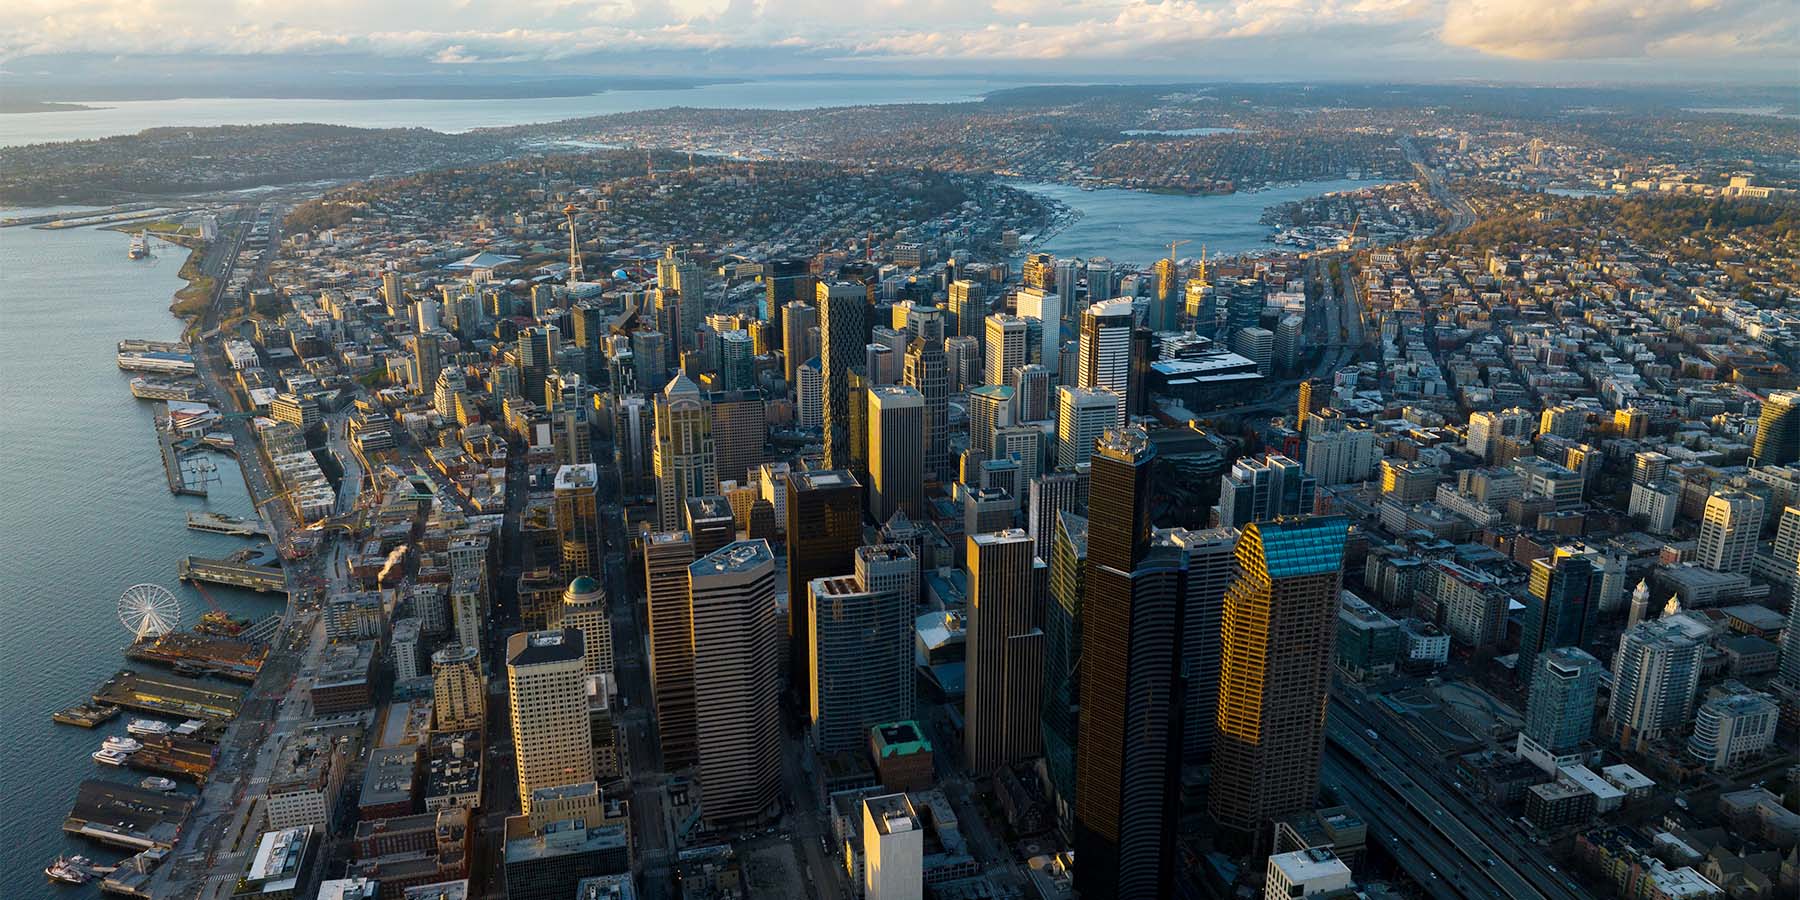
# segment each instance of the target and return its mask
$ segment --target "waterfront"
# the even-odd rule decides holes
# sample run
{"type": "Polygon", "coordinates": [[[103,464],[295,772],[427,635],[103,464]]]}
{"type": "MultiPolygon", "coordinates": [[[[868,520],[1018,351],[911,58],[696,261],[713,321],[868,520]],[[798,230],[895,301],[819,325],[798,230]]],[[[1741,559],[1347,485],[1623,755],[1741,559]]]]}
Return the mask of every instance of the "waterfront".
{"type": "Polygon", "coordinates": [[[1380,183],[1375,180],[1340,179],[1277,186],[1265,190],[1221,195],[1164,194],[1111,188],[1088,190],[1056,183],[1015,182],[1016,186],[1062,203],[1082,215],[1032,248],[1059,256],[1104,257],[1120,262],[1147,264],[1167,255],[1170,240],[1192,241],[1178,250],[1178,257],[1199,257],[1203,243],[1209,256],[1275,248],[1269,240],[1275,230],[1259,221],[1268,207],[1332,192],[1345,191],[1380,183]]]}
{"type": "Polygon", "coordinates": [[[706,85],[690,89],[613,91],[576,97],[430,100],[416,99],[345,100],[315,99],[198,98],[146,101],[80,101],[88,110],[0,114],[0,146],[89,139],[133,133],[152,127],[242,125],[309,122],[362,127],[421,127],[448,133],[670,107],[787,109],[874,104],[968,101],[1019,83],[985,79],[949,78],[887,81],[850,79],[836,80],[789,79],[706,85]]]}
{"type": "MultiPolygon", "coordinates": [[[[5,396],[5,441],[0,446],[0,539],[0,612],[9,624],[0,634],[0,680],[7,685],[0,712],[8,734],[0,760],[0,794],[9,801],[9,838],[0,849],[0,897],[42,897],[48,890],[41,869],[59,853],[81,853],[107,865],[127,855],[120,851],[64,838],[59,828],[82,778],[99,777],[135,783],[143,775],[96,765],[86,757],[107,734],[123,734],[129,713],[94,731],[51,723],[50,713],[84,698],[109,675],[128,665],[121,651],[129,638],[114,612],[118,594],[133,583],[156,582],[181,596],[188,625],[206,608],[200,594],[176,581],[176,562],[184,553],[218,557],[251,544],[242,539],[187,530],[184,514],[202,509],[246,516],[253,511],[235,461],[215,458],[221,479],[205,500],[168,494],[152,427],[153,405],[130,397],[129,376],[114,365],[115,345],[121,338],[177,339],[181,324],[166,311],[179,279],[180,256],[168,251],[152,263],[126,259],[127,236],[89,228],[53,232],[11,227],[0,231],[0,396],[5,396]]],[[[210,594],[234,614],[261,617],[281,610],[280,600],[214,586],[210,594]]],[[[57,891],[57,896],[99,896],[97,884],[57,891]]],[[[6,210],[6,215],[30,215],[38,210],[6,210]]]]}

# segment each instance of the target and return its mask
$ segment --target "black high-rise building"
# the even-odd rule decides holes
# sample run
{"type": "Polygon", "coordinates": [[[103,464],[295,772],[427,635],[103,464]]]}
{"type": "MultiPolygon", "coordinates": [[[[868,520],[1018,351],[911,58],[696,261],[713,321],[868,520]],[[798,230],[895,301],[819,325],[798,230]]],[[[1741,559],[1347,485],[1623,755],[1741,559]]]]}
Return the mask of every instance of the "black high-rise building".
{"type": "Polygon", "coordinates": [[[790,660],[796,684],[804,683],[811,657],[810,629],[805,599],[811,580],[854,572],[855,550],[862,545],[863,489],[856,477],[847,470],[815,470],[789,473],[786,500],[786,535],[788,575],[790,660]]]}
{"type": "Polygon", "coordinates": [[[1177,548],[1152,546],[1149,516],[1150,473],[1156,452],[1141,427],[1109,432],[1098,441],[1092,458],[1086,572],[1080,616],[1081,663],[1075,801],[1076,891],[1085,900],[1163,896],[1169,891],[1179,764],[1181,686],[1179,662],[1182,635],[1183,557],[1177,548]]]}
{"type": "Polygon", "coordinates": [[[765,263],[763,278],[765,294],[759,317],[765,322],[778,322],[783,307],[794,300],[814,301],[816,278],[812,272],[810,261],[805,259],[777,259],[765,263]]]}

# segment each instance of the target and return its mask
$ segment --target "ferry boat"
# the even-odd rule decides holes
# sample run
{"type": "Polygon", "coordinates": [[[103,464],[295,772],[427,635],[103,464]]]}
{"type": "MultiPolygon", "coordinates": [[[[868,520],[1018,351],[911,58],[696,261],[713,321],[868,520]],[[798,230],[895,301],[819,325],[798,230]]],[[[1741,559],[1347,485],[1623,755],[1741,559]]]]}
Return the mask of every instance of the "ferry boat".
{"type": "Polygon", "coordinates": [[[149,239],[145,232],[141,231],[133,235],[128,250],[128,258],[134,260],[147,258],[150,254],[149,249],[149,239]]]}
{"type": "Polygon", "coordinates": [[[149,776],[140,781],[139,786],[144,789],[165,792],[172,792],[178,787],[174,780],[160,776],[149,776]]]}
{"type": "Polygon", "coordinates": [[[91,880],[92,874],[85,868],[92,863],[85,857],[77,855],[72,857],[58,857],[56,861],[44,869],[45,875],[52,880],[65,884],[82,885],[91,880]]]}
{"type": "Polygon", "coordinates": [[[129,754],[142,749],[142,743],[134,738],[128,737],[113,736],[105,739],[101,749],[109,749],[124,754],[129,754]]]}
{"type": "Polygon", "coordinates": [[[263,535],[261,521],[213,512],[189,512],[186,517],[187,527],[194,530],[212,533],[248,537],[263,535]]]}
{"type": "Polygon", "coordinates": [[[136,399],[168,401],[196,401],[204,399],[204,389],[199,383],[139,376],[133,378],[130,383],[130,392],[136,399]]]}
{"type": "Polygon", "coordinates": [[[129,754],[110,748],[103,748],[90,755],[95,762],[115,766],[124,766],[129,754]]]}
{"type": "Polygon", "coordinates": [[[171,726],[164,722],[158,720],[144,719],[135,719],[127,725],[127,732],[140,737],[159,736],[168,735],[171,731],[171,726]]]}

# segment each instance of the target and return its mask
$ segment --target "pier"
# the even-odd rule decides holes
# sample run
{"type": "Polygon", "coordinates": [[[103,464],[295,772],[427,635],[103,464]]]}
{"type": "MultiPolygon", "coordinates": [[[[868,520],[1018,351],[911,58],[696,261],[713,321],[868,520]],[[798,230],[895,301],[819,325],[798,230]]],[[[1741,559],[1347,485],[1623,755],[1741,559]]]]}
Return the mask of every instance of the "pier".
{"type": "Polygon", "coordinates": [[[268,534],[260,521],[215,513],[201,513],[189,512],[186,517],[187,528],[210,533],[245,537],[266,538],[268,534]]]}
{"type": "Polygon", "coordinates": [[[174,667],[191,667],[203,672],[238,681],[253,682],[267,654],[267,646],[232,637],[175,630],[152,639],[141,640],[132,644],[124,653],[129,659],[174,667]]]}
{"type": "Polygon", "coordinates": [[[92,729],[109,721],[119,713],[118,707],[95,704],[90,702],[82,702],[53,713],[52,720],[57,723],[92,729]]]}
{"type": "Polygon", "coordinates": [[[238,715],[242,692],[216,689],[195,680],[172,675],[155,675],[122,669],[96,689],[92,696],[93,702],[166,717],[213,719],[230,719],[238,715]]]}
{"type": "Polygon", "coordinates": [[[77,799],[62,826],[64,832],[111,845],[137,850],[159,849],[172,850],[182,827],[197,801],[192,797],[146,790],[111,781],[91,779],[80,784],[77,799]]]}
{"type": "Polygon", "coordinates": [[[195,738],[171,735],[141,737],[142,748],[129,754],[125,765],[134,770],[183,779],[199,784],[204,784],[215,763],[216,748],[214,744],[195,738]]]}
{"type": "Polygon", "coordinates": [[[191,484],[181,463],[179,452],[175,445],[176,438],[173,432],[167,429],[158,429],[158,440],[163,466],[169,489],[173,494],[206,497],[207,492],[204,482],[198,485],[191,484]]]}
{"type": "Polygon", "coordinates": [[[236,562],[228,559],[213,559],[187,555],[179,562],[178,577],[183,581],[197,581],[221,584],[264,592],[282,593],[286,590],[285,574],[281,568],[236,562]]]}

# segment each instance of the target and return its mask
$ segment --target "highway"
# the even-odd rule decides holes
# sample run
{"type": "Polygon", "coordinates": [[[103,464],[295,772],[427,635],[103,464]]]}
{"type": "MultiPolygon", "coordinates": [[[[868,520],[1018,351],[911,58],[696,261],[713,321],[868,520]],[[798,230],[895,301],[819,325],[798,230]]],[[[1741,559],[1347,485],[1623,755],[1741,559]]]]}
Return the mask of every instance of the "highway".
{"type": "Polygon", "coordinates": [[[1475,224],[1477,218],[1472,208],[1465,199],[1451,191],[1438,170],[1425,164],[1423,157],[1411,137],[1400,139],[1399,145],[1409,163],[1413,165],[1426,186],[1428,193],[1450,212],[1452,219],[1438,230],[1438,234],[1448,234],[1463,230],[1475,224]]]}
{"type": "Polygon", "coordinates": [[[1469,895],[1556,900],[1589,900],[1588,894],[1574,887],[1555,870],[1540,848],[1509,828],[1492,808],[1477,808],[1463,789],[1445,777],[1443,762],[1421,749],[1419,739],[1402,731],[1393,721],[1369,712],[1367,704],[1350,704],[1334,697],[1327,719],[1328,759],[1339,763],[1341,776],[1346,765],[1361,769],[1366,783],[1377,782],[1388,802],[1377,803],[1367,815],[1372,822],[1384,822],[1399,811],[1421,818],[1462,858],[1446,857],[1446,861],[1463,871],[1481,876],[1484,892],[1469,895]],[[1370,730],[1380,737],[1368,740],[1370,730]]]}

